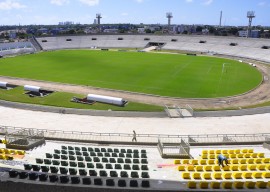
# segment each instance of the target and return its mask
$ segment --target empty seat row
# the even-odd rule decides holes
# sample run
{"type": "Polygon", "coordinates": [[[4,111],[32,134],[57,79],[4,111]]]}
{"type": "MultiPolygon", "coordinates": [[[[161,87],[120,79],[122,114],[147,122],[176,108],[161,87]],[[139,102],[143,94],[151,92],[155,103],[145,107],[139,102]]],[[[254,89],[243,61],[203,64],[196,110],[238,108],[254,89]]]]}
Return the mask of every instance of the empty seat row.
{"type": "Polygon", "coordinates": [[[144,153],[145,155],[146,151],[146,150],[143,149],[139,151],[138,149],[122,149],[114,148],[116,149],[108,148],[100,148],[86,147],[82,147],[66,146],[61,146],[61,149],[63,150],[59,150],[55,149],[55,152],[60,154],[64,150],[82,151],[97,152],[105,152],[114,153],[112,152],[119,153],[144,153]]]}
{"type": "Polygon", "coordinates": [[[21,150],[8,149],[0,148],[0,154],[8,154],[21,155],[25,155],[25,151],[21,150]]]}
{"type": "MultiPolygon", "coordinates": [[[[127,170],[139,170],[148,171],[149,169],[147,165],[143,165],[139,166],[140,165],[136,165],[122,164],[124,165],[118,164],[109,164],[95,163],[97,164],[92,163],[89,163],[85,164],[71,165],[70,168],[86,168],[90,169],[94,168],[99,169],[104,169],[127,170]]],[[[59,169],[59,167],[55,166],[49,166],[51,167],[44,165],[43,166],[37,165],[25,164],[24,166],[25,170],[29,170],[38,171],[42,170],[42,172],[48,172],[50,168],[52,172],[52,169],[59,169]]],[[[68,167],[60,167],[60,171],[62,169],[68,169],[68,167]]]]}
{"type": "MultiPolygon", "coordinates": [[[[243,154],[224,154],[224,156],[230,159],[233,159],[238,158],[236,159],[243,158],[264,158],[265,156],[265,154],[263,153],[247,153],[243,154]]],[[[219,154],[202,154],[201,158],[204,159],[217,159],[218,155],[219,154]]]]}
{"type": "Polygon", "coordinates": [[[75,164],[83,164],[91,162],[100,163],[98,162],[107,163],[117,163],[124,164],[122,163],[131,164],[148,164],[148,163],[147,159],[131,159],[125,158],[127,159],[119,158],[102,158],[94,157],[93,159],[89,157],[84,157],[86,158],[77,158],[77,162],[76,159],[72,159],[71,161],[65,160],[58,161],[60,160],[42,159],[38,158],[36,159],[36,163],[39,164],[52,165],[50,164],[56,165],[67,166],[75,164]]]}
{"type": "Polygon", "coordinates": [[[147,156],[146,154],[132,153],[110,153],[104,152],[106,153],[100,152],[89,152],[71,151],[67,151],[67,152],[59,154],[57,153],[52,154],[50,153],[46,153],[46,158],[50,158],[59,159],[67,158],[68,156],[72,156],[77,155],[75,156],[93,157],[97,157],[95,156],[102,157],[113,157],[130,158],[147,158],[147,156]]]}
{"type": "MultiPolygon", "coordinates": [[[[216,159],[199,159],[201,160],[195,159],[190,160],[188,159],[180,159],[178,160],[174,160],[174,164],[192,165],[213,165],[218,164],[218,160],[216,159]]],[[[231,164],[270,164],[270,158],[250,158],[246,159],[228,159],[228,163],[231,164]]]]}
{"type": "Polygon", "coordinates": [[[183,172],[182,174],[182,178],[184,179],[191,180],[189,179],[200,180],[222,180],[243,179],[269,179],[270,177],[270,172],[212,172],[214,173],[208,172],[183,172]]]}
{"type": "Polygon", "coordinates": [[[177,167],[178,171],[189,171],[194,172],[192,171],[203,172],[208,172],[227,171],[270,171],[270,164],[249,164],[241,165],[237,164],[235,165],[231,165],[223,167],[222,167],[218,165],[199,165],[195,166],[191,165],[180,165],[177,167]]]}
{"type": "Polygon", "coordinates": [[[210,189],[208,188],[217,189],[256,189],[263,189],[270,188],[270,182],[260,181],[231,181],[233,182],[227,181],[220,182],[216,181],[208,182],[204,181],[198,182],[193,181],[189,181],[186,186],[190,189],[210,189]]]}
{"type": "Polygon", "coordinates": [[[202,154],[238,154],[253,153],[254,151],[254,149],[227,149],[219,150],[221,149],[217,149],[215,150],[204,150],[203,149],[202,154]]]}
{"type": "MultiPolygon", "coordinates": [[[[45,173],[39,174],[35,172],[29,172],[12,170],[10,171],[9,172],[9,176],[12,178],[16,178],[19,176],[20,179],[24,179],[37,180],[44,182],[47,181],[55,183],[55,182],[59,182],[63,184],[71,183],[72,184],[78,184],[82,183],[84,185],[91,185],[93,181],[94,186],[95,185],[103,185],[103,179],[99,178],[81,177],[76,176],[56,175],[49,175],[45,173]]],[[[106,179],[105,181],[105,185],[108,186],[130,187],[139,187],[139,182],[136,180],[129,180],[129,186],[127,185],[128,181],[123,179],[119,179],[116,186],[115,181],[114,179],[106,179]]],[[[142,180],[141,183],[141,187],[148,188],[150,187],[150,183],[149,180],[142,180]]]]}

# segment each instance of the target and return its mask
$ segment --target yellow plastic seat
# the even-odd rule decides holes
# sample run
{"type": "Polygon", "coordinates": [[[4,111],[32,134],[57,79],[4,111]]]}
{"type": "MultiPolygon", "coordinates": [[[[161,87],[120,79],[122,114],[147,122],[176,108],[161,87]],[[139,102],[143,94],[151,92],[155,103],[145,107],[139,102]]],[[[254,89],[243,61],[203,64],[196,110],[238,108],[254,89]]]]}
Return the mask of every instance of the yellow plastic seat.
{"type": "Polygon", "coordinates": [[[174,164],[181,164],[180,160],[174,160],[174,164]]]}
{"type": "Polygon", "coordinates": [[[195,173],[192,173],[192,178],[196,180],[201,180],[201,173],[197,172],[193,172],[195,173]]]}
{"type": "Polygon", "coordinates": [[[192,165],[186,167],[186,171],[195,171],[195,167],[192,165]]]}
{"type": "Polygon", "coordinates": [[[204,150],[203,149],[202,154],[208,154],[208,150],[204,150]]]}
{"type": "Polygon", "coordinates": [[[221,171],[221,167],[218,165],[214,165],[212,168],[213,171],[221,171]]]}
{"type": "Polygon", "coordinates": [[[204,172],[206,173],[202,173],[202,178],[206,180],[211,180],[212,179],[211,174],[210,172],[204,172]]]}
{"type": "Polygon", "coordinates": [[[268,184],[268,188],[270,188],[270,182],[269,180],[267,186],[268,184]]]}
{"type": "Polygon", "coordinates": [[[252,179],[252,172],[243,172],[242,174],[243,178],[248,179],[252,179]]]}
{"type": "Polygon", "coordinates": [[[214,152],[217,154],[221,154],[221,149],[220,151],[219,149],[214,152]]]}
{"type": "Polygon", "coordinates": [[[250,181],[246,181],[245,184],[246,188],[250,189],[254,189],[256,184],[256,182],[250,181]]]}
{"type": "Polygon", "coordinates": [[[262,172],[253,172],[252,174],[253,178],[257,179],[261,179],[262,177],[262,172]]]}
{"type": "Polygon", "coordinates": [[[18,150],[17,153],[19,155],[25,155],[25,151],[18,150]]]}
{"type": "Polygon", "coordinates": [[[214,165],[216,161],[213,159],[209,159],[208,161],[207,159],[207,164],[210,165],[214,165]]]}
{"type": "Polygon", "coordinates": [[[178,171],[185,171],[186,166],[184,165],[180,165],[177,167],[178,171]]]}
{"type": "Polygon", "coordinates": [[[251,158],[246,160],[247,164],[254,164],[254,160],[255,159],[251,158]]]}
{"type": "Polygon", "coordinates": [[[223,183],[222,181],[222,185],[223,189],[232,189],[233,183],[233,182],[224,181],[223,183]]]}
{"type": "Polygon", "coordinates": [[[238,171],[239,170],[239,166],[237,165],[229,165],[230,169],[230,171],[238,171]]]}
{"type": "Polygon", "coordinates": [[[239,159],[244,158],[244,154],[240,153],[241,154],[236,154],[236,158],[241,158],[239,159]]]}
{"type": "Polygon", "coordinates": [[[189,162],[190,164],[189,159],[183,159],[182,161],[181,159],[181,164],[189,164],[189,162]]]}
{"type": "Polygon", "coordinates": [[[242,172],[234,172],[233,174],[233,178],[236,179],[242,179],[242,172]]]}
{"type": "Polygon", "coordinates": [[[247,162],[247,160],[245,159],[239,159],[239,164],[246,164],[247,162]]]}
{"type": "Polygon", "coordinates": [[[261,189],[263,189],[267,188],[267,182],[261,181],[257,181],[256,184],[257,187],[261,189]]]}
{"type": "Polygon", "coordinates": [[[236,154],[240,154],[241,152],[241,150],[239,149],[235,149],[234,152],[236,154]]]}
{"type": "Polygon", "coordinates": [[[246,164],[244,165],[240,165],[239,168],[240,171],[247,171],[248,166],[246,164]]]}
{"type": "Polygon", "coordinates": [[[262,159],[258,158],[257,157],[254,161],[255,164],[261,164],[262,163],[262,159]]]}
{"type": "Polygon", "coordinates": [[[265,164],[266,168],[266,169],[270,171],[270,164],[265,164]]]}
{"type": "Polygon", "coordinates": [[[218,180],[222,179],[222,173],[218,172],[214,172],[213,174],[213,178],[218,180]]]}
{"type": "Polygon", "coordinates": [[[270,158],[265,158],[261,161],[266,164],[270,163],[270,158]]]}
{"type": "Polygon", "coordinates": [[[234,149],[229,149],[228,152],[230,154],[234,154],[234,149]]]}
{"type": "Polygon", "coordinates": [[[0,154],[0,159],[1,159],[5,160],[6,159],[6,155],[4,154],[0,154]]]}
{"type": "Polygon", "coordinates": [[[228,150],[226,149],[225,149],[220,152],[223,154],[228,154],[228,150]]]}
{"type": "Polygon", "coordinates": [[[236,158],[236,154],[229,154],[229,158],[231,159],[235,159],[236,158]]]}
{"type": "Polygon", "coordinates": [[[239,181],[235,181],[237,182],[234,182],[234,187],[237,189],[243,189],[244,185],[244,182],[239,181]]]}
{"type": "Polygon", "coordinates": [[[192,161],[191,159],[191,164],[194,165],[198,165],[198,160],[197,159],[193,159],[192,161]]]}
{"type": "Polygon", "coordinates": [[[214,181],[210,183],[211,188],[214,189],[220,189],[220,182],[216,182],[214,181]]]}
{"type": "Polygon", "coordinates": [[[201,165],[199,165],[195,167],[195,170],[198,172],[202,172],[203,170],[203,166],[201,165]]]}
{"type": "Polygon", "coordinates": [[[208,189],[208,182],[205,182],[203,181],[199,183],[199,187],[202,189],[208,189]]]}
{"type": "Polygon", "coordinates": [[[209,154],[208,157],[208,159],[216,159],[216,155],[214,154],[209,154]]]}
{"type": "Polygon", "coordinates": [[[256,164],[250,164],[249,166],[248,164],[248,169],[251,171],[256,171],[257,169],[257,168],[256,164]]]}
{"type": "Polygon", "coordinates": [[[204,171],[212,171],[212,166],[210,165],[205,165],[204,167],[204,171]]]}
{"type": "Polygon", "coordinates": [[[263,153],[258,153],[257,156],[259,158],[264,158],[265,156],[265,154],[263,153]]]}
{"type": "Polygon", "coordinates": [[[251,156],[251,158],[257,158],[258,154],[256,153],[252,153],[251,156]]]}
{"type": "Polygon", "coordinates": [[[6,152],[5,151],[5,150],[1,148],[0,151],[1,154],[6,152]]]}
{"type": "Polygon", "coordinates": [[[224,171],[230,171],[230,166],[226,166],[221,169],[224,171]]]}
{"type": "Polygon", "coordinates": [[[266,170],[266,165],[264,164],[258,164],[257,166],[257,170],[264,171],[266,170]]]}
{"type": "Polygon", "coordinates": [[[254,149],[248,149],[247,153],[254,153],[254,149]]]}
{"type": "Polygon", "coordinates": [[[208,154],[215,154],[215,150],[209,150],[208,154]]]}
{"type": "Polygon", "coordinates": [[[187,187],[190,189],[196,189],[196,182],[192,181],[190,181],[187,183],[187,187]]]}
{"type": "Polygon", "coordinates": [[[182,174],[182,178],[185,179],[192,179],[190,177],[190,173],[188,172],[183,172],[182,174]]]}
{"type": "Polygon", "coordinates": [[[11,150],[9,149],[5,149],[4,148],[5,154],[11,154],[11,150]]]}
{"type": "Polygon", "coordinates": [[[243,149],[242,148],[241,153],[248,153],[249,149],[243,149]]]}
{"type": "Polygon", "coordinates": [[[203,159],[201,159],[200,161],[199,159],[199,164],[202,165],[206,165],[207,164],[207,160],[203,159]]]}
{"type": "Polygon", "coordinates": [[[265,179],[269,179],[270,177],[270,172],[263,172],[262,175],[265,179]]]}
{"type": "Polygon", "coordinates": [[[223,172],[223,178],[226,179],[232,179],[232,173],[230,172],[223,172]]]}
{"type": "Polygon", "coordinates": [[[201,158],[204,159],[208,159],[208,154],[202,154],[201,158]]]}
{"type": "Polygon", "coordinates": [[[246,153],[245,155],[244,153],[244,158],[251,158],[251,154],[250,153],[246,153]]]}
{"type": "Polygon", "coordinates": [[[232,164],[238,164],[239,162],[239,160],[237,159],[231,159],[229,163],[232,164]]]}

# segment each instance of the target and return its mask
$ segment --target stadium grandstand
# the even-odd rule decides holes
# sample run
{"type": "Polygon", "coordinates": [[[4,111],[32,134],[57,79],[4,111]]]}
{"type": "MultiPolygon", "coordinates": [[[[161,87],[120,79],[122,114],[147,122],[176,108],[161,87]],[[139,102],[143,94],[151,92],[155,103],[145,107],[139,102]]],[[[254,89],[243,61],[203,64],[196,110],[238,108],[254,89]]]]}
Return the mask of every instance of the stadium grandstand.
{"type": "Polygon", "coordinates": [[[0,55],[4,56],[7,55],[14,55],[25,54],[34,53],[36,50],[32,43],[30,42],[14,42],[12,43],[0,43],[0,55]]]}
{"type": "Polygon", "coordinates": [[[199,52],[206,53],[210,53],[240,57],[269,62],[270,58],[269,54],[270,40],[264,39],[254,39],[230,37],[220,37],[198,36],[171,36],[139,35],[92,35],[90,36],[75,36],[53,37],[45,37],[37,38],[38,43],[41,45],[44,50],[71,49],[98,48],[135,48],[142,49],[150,45],[151,47],[151,43],[159,43],[162,45],[162,49],[167,50],[179,50],[199,52]]]}
{"type": "Polygon", "coordinates": [[[132,145],[128,142],[133,138],[132,134],[119,135],[105,138],[109,134],[87,133],[70,133],[62,131],[50,132],[40,129],[31,129],[1,126],[0,162],[2,171],[0,186],[5,192],[10,190],[14,182],[17,186],[25,186],[19,191],[45,191],[49,190],[72,191],[103,191],[130,191],[187,191],[191,190],[198,191],[210,190],[219,191],[236,191],[240,190],[245,191],[257,190],[270,191],[270,167],[269,134],[237,135],[220,135],[180,136],[171,140],[168,135],[137,135],[139,142],[132,145]],[[229,159],[228,166],[223,167],[218,164],[217,157],[220,153],[229,159]],[[46,137],[46,143],[43,142],[46,137]],[[108,141],[106,145],[102,144],[108,141]]]}

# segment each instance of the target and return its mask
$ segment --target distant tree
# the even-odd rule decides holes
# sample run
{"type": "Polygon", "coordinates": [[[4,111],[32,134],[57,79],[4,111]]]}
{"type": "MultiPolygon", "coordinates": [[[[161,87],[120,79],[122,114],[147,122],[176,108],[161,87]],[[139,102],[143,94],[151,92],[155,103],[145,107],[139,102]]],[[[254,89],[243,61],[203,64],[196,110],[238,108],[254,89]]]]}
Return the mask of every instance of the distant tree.
{"type": "Polygon", "coordinates": [[[145,32],[147,33],[151,33],[153,32],[149,29],[146,29],[145,32]]]}
{"type": "Polygon", "coordinates": [[[196,28],[196,32],[202,32],[203,27],[201,26],[197,26],[196,28]]]}

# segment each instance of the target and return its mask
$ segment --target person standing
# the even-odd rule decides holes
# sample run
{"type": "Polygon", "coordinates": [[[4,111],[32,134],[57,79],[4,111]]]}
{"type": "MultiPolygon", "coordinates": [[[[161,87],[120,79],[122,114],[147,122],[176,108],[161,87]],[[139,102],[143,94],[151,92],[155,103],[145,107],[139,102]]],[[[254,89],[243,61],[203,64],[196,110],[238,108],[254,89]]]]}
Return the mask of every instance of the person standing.
{"type": "Polygon", "coordinates": [[[137,142],[136,136],[138,135],[136,134],[135,130],[133,130],[133,134],[132,143],[133,141],[137,142]]]}

